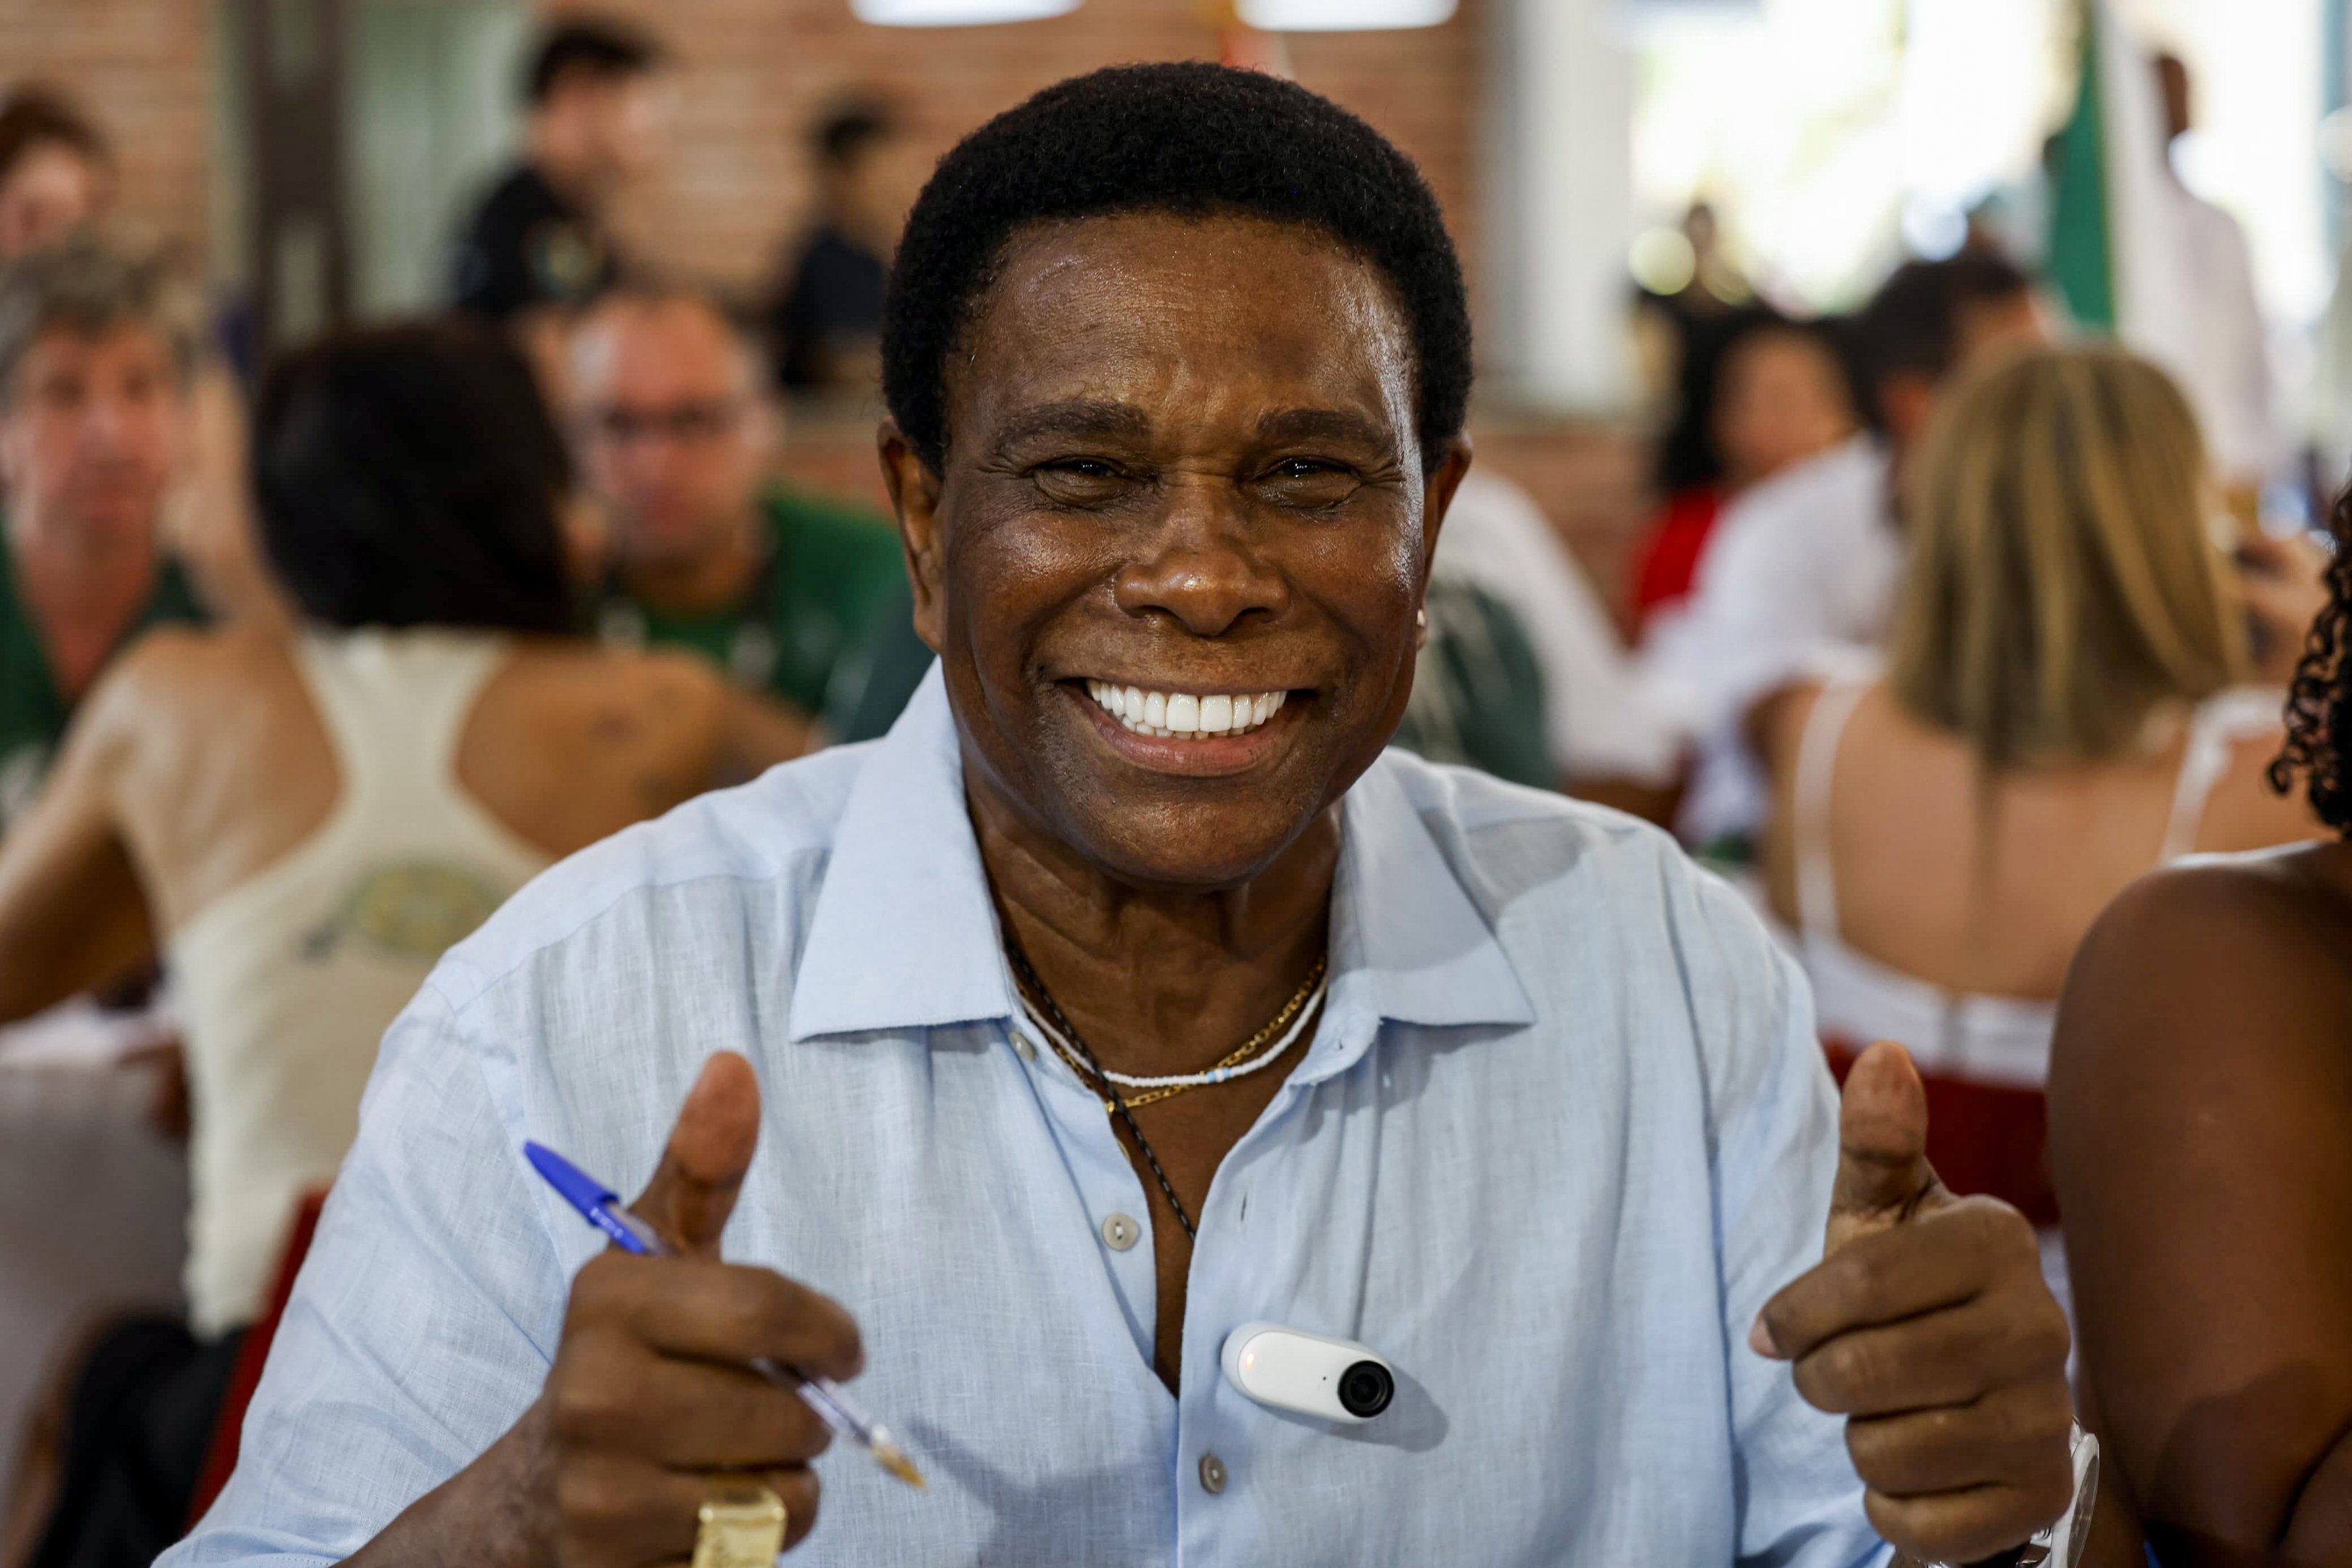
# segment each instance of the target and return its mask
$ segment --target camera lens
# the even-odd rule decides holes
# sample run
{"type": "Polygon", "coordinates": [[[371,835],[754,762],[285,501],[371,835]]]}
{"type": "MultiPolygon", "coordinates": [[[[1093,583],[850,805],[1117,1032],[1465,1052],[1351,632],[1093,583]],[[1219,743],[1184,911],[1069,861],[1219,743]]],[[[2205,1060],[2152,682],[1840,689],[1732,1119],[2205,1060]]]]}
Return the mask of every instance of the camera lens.
{"type": "Polygon", "coordinates": [[[1348,1413],[1360,1418],[1370,1418],[1381,1413],[1391,1403],[1394,1391],[1393,1379],[1389,1370],[1378,1362],[1366,1360],[1351,1363],[1342,1374],[1339,1384],[1339,1403],[1348,1413]]]}

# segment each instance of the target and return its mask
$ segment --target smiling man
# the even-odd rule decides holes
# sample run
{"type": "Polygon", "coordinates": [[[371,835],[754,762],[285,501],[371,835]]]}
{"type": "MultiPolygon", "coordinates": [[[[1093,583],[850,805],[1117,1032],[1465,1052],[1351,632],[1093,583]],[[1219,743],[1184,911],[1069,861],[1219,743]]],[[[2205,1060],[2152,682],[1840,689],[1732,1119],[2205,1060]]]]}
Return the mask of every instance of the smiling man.
{"type": "Polygon", "coordinates": [[[1360,121],[1289,83],[1213,67],[1159,65],[1064,82],[978,132],[944,162],[909,222],[886,329],[885,460],[936,674],[887,739],[783,768],[568,862],[452,953],[387,1039],[362,1122],[247,1426],[241,1468],[220,1505],[169,1564],[719,1562],[735,1494],[812,1563],[1879,1564],[1890,1556],[2002,1561],[2070,1501],[2064,1329],[2014,1212],[1943,1193],[1924,1163],[1916,1080],[1892,1050],[1858,1067],[1840,1120],[1801,982],[1736,899],[1630,820],[1381,751],[1407,699],[1431,548],[1461,474],[1470,347],[1462,278],[1433,201],[1409,163],[1360,121]],[[1226,1335],[1254,1319],[1369,1344],[1395,1368],[1393,1403],[1364,1425],[1337,1426],[1253,1404],[1219,1370],[1226,1335]],[[844,1378],[905,1437],[933,1484],[919,1494],[845,1449],[812,1468],[826,1434],[803,1405],[747,1370],[759,1356],[844,1378]],[[609,1256],[521,1161],[530,1137],[642,1190],[635,1207],[686,1257],[609,1256]]]}

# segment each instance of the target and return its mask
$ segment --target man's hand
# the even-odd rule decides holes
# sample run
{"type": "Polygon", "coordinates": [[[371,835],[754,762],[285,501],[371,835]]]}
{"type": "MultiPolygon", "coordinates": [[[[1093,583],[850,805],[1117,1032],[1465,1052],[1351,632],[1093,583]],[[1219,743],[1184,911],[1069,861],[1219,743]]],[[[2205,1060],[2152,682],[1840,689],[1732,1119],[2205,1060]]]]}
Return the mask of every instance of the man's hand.
{"type": "Polygon", "coordinates": [[[748,1061],[726,1053],[709,1060],[682,1107],[659,1170],[631,1207],[680,1252],[678,1258],[648,1258],[611,1252],[583,1268],[572,1287],[562,1342],[542,1396],[547,1451],[537,1503],[559,1563],[570,1565],[639,1564],[682,1560],[693,1551],[705,1485],[713,1471],[754,1471],[778,1492],[789,1513],[788,1545],[804,1537],[815,1518],[819,1482],[806,1463],[825,1447],[830,1433],[804,1403],[749,1370],[760,1355],[838,1378],[855,1377],[863,1363],[856,1324],[838,1305],[767,1269],[719,1263],[719,1241],[757,1142],[760,1092],[748,1061]]]}
{"type": "Polygon", "coordinates": [[[2016,1210],[1987,1196],[1957,1197],[1942,1186],[1924,1154],[1927,1121],[1923,1085],[1901,1048],[1881,1042],[1864,1055],[1849,1074],[1842,1100],[1840,1161],[1828,1218],[1824,1262],[1781,1290],[1762,1309],[1750,1337],[1759,1353],[1792,1362],[1797,1389],[1816,1408],[1848,1416],[1847,1440],[1874,1528],[1903,1552],[1924,1563],[1969,1563],[2016,1547],[2057,1519],[2070,1504],[2072,1402],[2064,1373],[2070,1338],[2063,1315],[2042,1278],[2034,1230],[2016,1210]]]}
{"type": "Polygon", "coordinates": [[[461,1562],[472,1568],[620,1568],[685,1562],[694,1550],[706,1483],[718,1471],[751,1472],[774,1489],[789,1512],[787,1547],[804,1538],[814,1520],[819,1485],[807,1462],[825,1447],[830,1433],[797,1395],[754,1374],[747,1363],[761,1355],[843,1380],[863,1366],[856,1326],[840,1306],[767,1269],[719,1263],[719,1241],[757,1143],[758,1083],[744,1058],[723,1052],[709,1060],[681,1109],[659,1169],[631,1208],[681,1254],[662,1259],[606,1253],[576,1276],[555,1361],[539,1400],[473,1463],[413,1505],[348,1562],[349,1568],[433,1568],[461,1562]]]}

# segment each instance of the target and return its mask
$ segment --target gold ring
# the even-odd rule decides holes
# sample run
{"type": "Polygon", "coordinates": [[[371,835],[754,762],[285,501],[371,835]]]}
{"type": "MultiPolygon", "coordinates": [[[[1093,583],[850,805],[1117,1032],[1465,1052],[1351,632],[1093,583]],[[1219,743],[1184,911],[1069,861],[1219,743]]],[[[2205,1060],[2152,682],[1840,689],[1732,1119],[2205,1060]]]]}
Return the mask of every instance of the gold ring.
{"type": "Polygon", "coordinates": [[[724,1475],[710,1478],[705,1489],[691,1568],[772,1568],[782,1548],[788,1520],[787,1510],[777,1492],[764,1482],[748,1476],[724,1475]]]}

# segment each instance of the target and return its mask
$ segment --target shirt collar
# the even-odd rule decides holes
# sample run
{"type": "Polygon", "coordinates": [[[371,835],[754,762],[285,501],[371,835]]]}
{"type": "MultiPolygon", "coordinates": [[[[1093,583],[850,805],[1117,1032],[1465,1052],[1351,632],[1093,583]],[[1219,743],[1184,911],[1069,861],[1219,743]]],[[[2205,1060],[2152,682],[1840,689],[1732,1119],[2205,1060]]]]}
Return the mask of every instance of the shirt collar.
{"type": "Polygon", "coordinates": [[[794,1042],[825,1035],[920,1027],[1010,1016],[1013,1006],[994,912],[964,797],[959,736],[936,661],[890,731],[870,751],[852,786],[835,835],[793,989],[786,1037],[794,1042]]]}
{"type": "MultiPolygon", "coordinates": [[[[860,770],[838,826],[794,984],[787,1039],[940,1026],[1013,1016],[1014,1006],[995,914],[964,799],[959,737],[937,664],[860,770]]],[[[1332,1007],[1433,1026],[1532,1023],[1535,1012],[1507,958],[1385,757],[1352,788],[1343,805],[1343,843],[1334,887],[1332,1007]]]]}
{"type": "Polygon", "coordinates": [[[1411,764],[1392,753],[1384,755],[1351,789],[1343,805],[1343,840],[1333,898],[1332,963],[1334,1008],[1354,1001],[1381,1019],[1427,1026],[1526,1025],[1536,1021],[1533,1006],[1504,950],[1440,847],[1438,836],[1406,788],[1402,770],[1411,764]]]}

